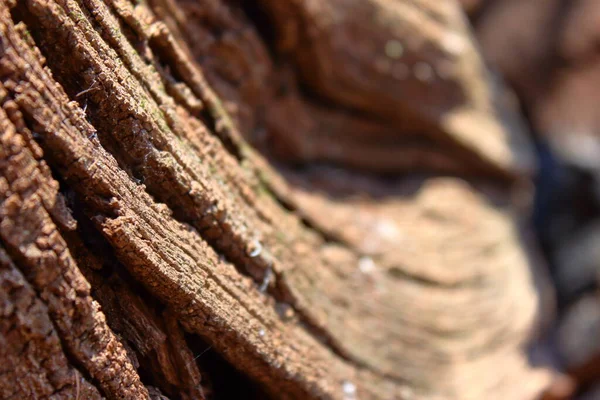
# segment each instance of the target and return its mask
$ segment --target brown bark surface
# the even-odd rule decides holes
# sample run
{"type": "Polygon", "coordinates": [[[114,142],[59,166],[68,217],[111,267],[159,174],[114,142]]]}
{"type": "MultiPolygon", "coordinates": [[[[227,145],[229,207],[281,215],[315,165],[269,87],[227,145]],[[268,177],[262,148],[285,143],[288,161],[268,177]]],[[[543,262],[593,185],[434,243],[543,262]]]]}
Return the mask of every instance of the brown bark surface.
{"type": "Polygon", "coordinates": [[[257,2],[169,0],[14,0],[0,4],[0,398],[227,398],[232,396],[313,399],[535,399],[548,382],[548,371],[529,364],[526,349],[542,313],[544,277],[533,265],[520,222],[532,160],[521,127],[500,86],[490,81],[455,2],[421,1],[262,0],[257,2]]]}

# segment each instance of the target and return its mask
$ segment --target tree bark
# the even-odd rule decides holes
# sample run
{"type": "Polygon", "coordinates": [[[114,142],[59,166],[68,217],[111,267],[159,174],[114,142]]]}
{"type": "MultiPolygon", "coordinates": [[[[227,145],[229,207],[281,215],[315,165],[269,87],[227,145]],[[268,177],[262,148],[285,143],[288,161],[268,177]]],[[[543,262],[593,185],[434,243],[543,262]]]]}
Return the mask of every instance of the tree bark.
{"type": "Polygon", "coordinates": [[[167,398],[498,399],[534,399],[548,383],[549,371],[530,365],[527,349],[544,313],[545,280],[523,235],[523,198],[527,199],[531,159],[522,126],[483,66],[458,5],[451,1],[175,0],[10,0],[0,5],[0,398],[167,398]]]}

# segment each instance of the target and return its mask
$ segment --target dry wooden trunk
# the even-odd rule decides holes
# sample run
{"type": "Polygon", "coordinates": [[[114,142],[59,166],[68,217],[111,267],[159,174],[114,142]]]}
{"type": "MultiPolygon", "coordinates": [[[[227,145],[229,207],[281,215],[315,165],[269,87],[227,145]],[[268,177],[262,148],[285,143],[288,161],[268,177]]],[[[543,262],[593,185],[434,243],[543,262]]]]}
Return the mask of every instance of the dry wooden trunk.
{"type": "Polygon", "coordinates": [[[521,128],[483,67],[459,8],[453,1],[329,0],[0,0],[0,398],[152,398],[521,399],[534,399],[548,382],[548,372],[531,366],[526,352],[541,312],[543,281],[521,236],[522,199],[526,197],[530,157],[521,128]]]}

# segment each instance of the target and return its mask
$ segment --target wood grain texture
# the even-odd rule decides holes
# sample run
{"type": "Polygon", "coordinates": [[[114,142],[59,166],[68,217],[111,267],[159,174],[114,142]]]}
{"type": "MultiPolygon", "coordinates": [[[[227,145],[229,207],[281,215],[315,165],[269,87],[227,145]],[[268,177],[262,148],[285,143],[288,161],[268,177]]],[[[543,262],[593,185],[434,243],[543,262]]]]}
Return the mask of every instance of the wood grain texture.
{"type": "MultiPolygon", "coordinates": [[[[517,217],[509,198],[512,190],[490,178],[492,189],[458,178],[381,179],[359,173],[318,167],[306,171],[278,170],[245,142],[255,121],[240,114],[231,119],[218,89],[220,63],[196,63],[199,50],[190,37],[195,25],[182,25],[182,16],[165,8],[172,2],[135,3],[123,0],[26,0],[14,2],[12,10],[2,4],[0,70],[3,135],[1,184],[2,240],[10,259],[39,293],[69,357],[76,359],[90,379],[88,388],[108,397],[145,398],[161,392],[175,397],[202,398],[204,384],[182,331],[197,336],[274,398],[389,399],[533,399],[547,382],[547,373],[529,366],[524,350],[538,314],[537,294],[526,252],[518,235],[517,217]],[[106,248],[92,242],[82,229],[97,230],[106,248]],[[74,197],[75,220],[58,188],[74,197]],[[144,368],[143,359],[156,365],[144,368]]],[[[385,79],[345,92],[337,90],[350,76],[323,88],[318,73],[311,85],[342,104],[384,114],[403,101],[388,93],[385,79]],[[379,103],[362,103],[372,92],[384,100],[379,103]]],[[[229,39],[242,49],[240,59],[269,57],[266,47],[253,47],[261,39],[236,5],[207,1],[205,26],[237,27],[244,33],[229,39]]],[[[466,154],[507,175],[515,174],[509,148],[499,144],[479,149],[462,142],[447,154],[466,154]]],[[[360,127],[353,134],[388,136],[395,126],[380,122],[353,122],[345,113],[341,118],[360,127]]],[[[258,78],[250,77],[248,85],[228,94],[253,114],[258,107],[250,94],[258,78]]],[[[304,104],[290,106],[292,116],[301,111],[327,125],[337,117],[304,104]]],[[[401,13],[385,2],[364,2],[364,7],[381,7],[385,19],[401,13]]],[[[415,158],[427,166],[445,159],[446,155],[422,162],[421,155],[438,152],[425,144],[415,158]]],[[[322,25],[345,8],[332,1],[332,11],[314,20],[322,25]]],[[[430,16],[434,32],[447,10],[433,7],[430,16]]],[[[354,160],[362,156],[352,142],[343,152],[354,160]]],[[[462,99],[466,94],[443,88],[442,93],[462,99]]],[[[340,60],[318,53],[324,63],[339,64],[340,60]]],[[[317,129],[300,140],[320,140],[317,129]]],[[[318,6],[296,1],[289,6],[318,6]]],[[[216,45],[213,61],[223,56],[216,45]]],[[[438,143],[439,152],[445,154],[444,140],[438,143]]],[[[457,172],[477,164],[458,165],[457,172]]],[[[299,66],[309,61],[297,54],[299,66]]]]}

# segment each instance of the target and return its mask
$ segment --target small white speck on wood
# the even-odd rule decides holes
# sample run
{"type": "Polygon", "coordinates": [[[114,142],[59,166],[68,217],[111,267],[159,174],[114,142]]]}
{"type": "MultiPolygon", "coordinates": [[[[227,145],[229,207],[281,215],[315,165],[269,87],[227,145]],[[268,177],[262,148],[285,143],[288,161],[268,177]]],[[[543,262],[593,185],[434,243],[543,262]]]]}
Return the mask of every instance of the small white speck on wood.
{"type": "Polygon", "coordinates": [[[356,395],[357,389],[355,384],[350,381],[347,380],[342,383],[342,388],[344,396],[344,400],[352,400],[356,399],[356,395]]]}
{"type": "Polygon", "coordinates": [[[374,262],[372,258],[370,257],[365,257],[367,256],[359,258],[358,267],[360,271],[361,272],[365,274],[369,274],[373,272],[374,271],[376,267],[374,262]]]}
{"type": "Polygon", "coordinates": [[[258,239],[257,239],[253,241],[253,247],[249,254],[249,256],[253,258],[258,256],[262,253],[262,249],[263,249],[262,245],[258,239]]]}

